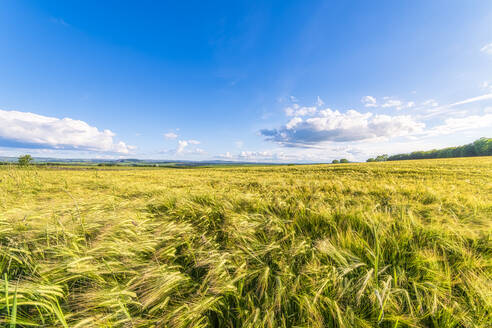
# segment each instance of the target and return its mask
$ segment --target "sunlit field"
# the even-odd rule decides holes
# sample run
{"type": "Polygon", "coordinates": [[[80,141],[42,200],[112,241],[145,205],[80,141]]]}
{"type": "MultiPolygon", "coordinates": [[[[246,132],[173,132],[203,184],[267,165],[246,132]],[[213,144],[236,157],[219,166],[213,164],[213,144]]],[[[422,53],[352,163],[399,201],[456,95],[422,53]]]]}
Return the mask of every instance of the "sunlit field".
{"type": "Polygon", "coordinates": [[[0,239],[1,253],[0,312],[2,325],[14,327],[416,327],[492,327],[492,157],[309,166],[252,166],[197,168],[53,168],[0,166],[0,239]]]}

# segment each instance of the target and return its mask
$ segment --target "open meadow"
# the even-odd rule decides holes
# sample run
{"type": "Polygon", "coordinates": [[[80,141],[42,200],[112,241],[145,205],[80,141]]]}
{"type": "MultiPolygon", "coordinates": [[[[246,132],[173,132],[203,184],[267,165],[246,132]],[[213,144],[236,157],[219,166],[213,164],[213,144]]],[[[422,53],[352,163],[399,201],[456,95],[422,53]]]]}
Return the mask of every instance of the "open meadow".
{"type": "Polygon", "coordinates": [[[413,327],[492,327],[492,157],[329,165],[205,167],[199,168],[56,168],[0,166],[0,318],[2,325],[10,327],[413,327]]]}

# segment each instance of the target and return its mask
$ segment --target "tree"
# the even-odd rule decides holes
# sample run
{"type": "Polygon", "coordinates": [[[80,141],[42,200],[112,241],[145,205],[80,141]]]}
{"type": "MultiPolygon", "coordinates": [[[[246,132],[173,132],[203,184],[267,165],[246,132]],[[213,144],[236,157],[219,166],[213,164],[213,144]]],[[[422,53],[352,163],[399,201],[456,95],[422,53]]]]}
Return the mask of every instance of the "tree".
{"type": "Polygon", "coordinates": [[[481,138],[473,142],[473,147],[477,155],[481,156],[492,155],[492,139],[482,138],[481,138]]]}
{"type": "Polygon", "coordinates": [[[332,164],[339,164],[340,163],[339,160],[334,159],[332,162],[332,164]]]}
{"type": "Polygon", "coordinates": [[[383,161],[387,161],[388,159],[388,155],[386,154],[382,154],[384,155],[380,155],[376,157],[375,161],[379,162],[383,161]]]}
{"type": "Polygon", "coordinates": [[[377,161],[373,158],[370,158],[365,161],[367,162],[373,162],[377,161]]]}
{"type": "Polygon", "coordinates": [[[347,159],[343,158],[341,160],[340,158],[340,163],[349,163],[349,161],[347,159]]]}
{"type": "Polygon", "coordinates": [[[28,154],[21,156],[18,159],[18,164],[21,166],[26,166],[30,164],[33,160],[33,158],[28,154]]]}

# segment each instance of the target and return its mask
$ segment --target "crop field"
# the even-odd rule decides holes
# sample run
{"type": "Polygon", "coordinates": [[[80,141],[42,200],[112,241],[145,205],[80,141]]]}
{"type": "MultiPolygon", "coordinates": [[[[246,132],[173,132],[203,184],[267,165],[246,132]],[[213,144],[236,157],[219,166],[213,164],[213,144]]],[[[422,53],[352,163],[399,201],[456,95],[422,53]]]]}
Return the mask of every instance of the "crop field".
{"type": "Polygon", "coordinates": [[[330,165],[206,167],[198,168],[55,168],[0,166],[0,323],[7,327],[410,327],[492,327],[492,157],[473,158],[330,165]]]}

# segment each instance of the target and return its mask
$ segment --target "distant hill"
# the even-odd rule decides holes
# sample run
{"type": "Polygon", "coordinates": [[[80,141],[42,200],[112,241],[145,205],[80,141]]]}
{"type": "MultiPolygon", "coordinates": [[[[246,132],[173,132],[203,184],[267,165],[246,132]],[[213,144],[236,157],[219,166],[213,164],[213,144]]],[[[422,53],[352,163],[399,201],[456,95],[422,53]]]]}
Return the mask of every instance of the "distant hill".
{"type": "MultiPolygon", "coordinates": [[[[206,166],[241,165],[282,165],[282,163],[252,162],[242,161],[210,160],[199,161],[185,160],[164,160],[142,159],[134,159],[130,158],[126,159],[81,159],[38,157],[34,157],[34,161],[33,164],[44,165],[71,165],[94,166],[128,166],[157,167],[185,167],[206,166]]],[[[0,156],[0,164],[17,163],[18,161],[18,157],[10,157],[0,156]]]]}
{"type": "Polygon", "coordinates": [[[444,158],[463,157],[486,156],[492,156],[492,138],[486,138],[484,137],[477,140],[472,143],[460,146],[426,151],[416,151],[411,153],[392,155],[393,156],[381,155],[375,158],[371,158],[367,160],[368,162],[377,161],[395,161],[402,160],[421,159],[444,158]]]}

